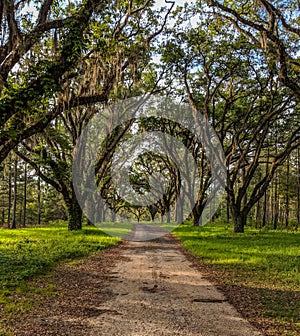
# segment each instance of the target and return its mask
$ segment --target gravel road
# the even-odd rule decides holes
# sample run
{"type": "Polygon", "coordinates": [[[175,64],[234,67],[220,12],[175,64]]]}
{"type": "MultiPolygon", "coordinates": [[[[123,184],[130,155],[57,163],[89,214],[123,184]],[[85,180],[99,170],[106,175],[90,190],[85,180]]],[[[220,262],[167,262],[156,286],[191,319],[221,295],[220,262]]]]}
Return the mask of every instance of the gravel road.
{"type": "Polygon", "coordinates": [[[108,288],[114,294],[111,299],[96,308],[103,313],[95,317],[91,318],[87,321],[90,327],[90,335],[131,336],[158,336],[162,335],[179,336],[257,336],[261,334],[237,313],[233,306],[228,303],[223,295],[210,283],[202,277],[200,272],[193,267],[183,254],[174,240],[162,235],[161,231],[150,225],[138,224],[127,248],[122,253],[124,258],[111,271],[108,288]],[[150,241],[141,241],[151,238],[159,237],[150,241]]]}
{"type": "MultiPolygon", "coordinates": [[[[49,277],[34,279],[30,285],[37,289],[30,296],[32,305],[30,310],[20,318],[17,314],[6,327],[10,335],[21,336],[166,336],[255,336],[262,335],[236,312],[234,307],[228,303],[222,293],[203,277],[187,258],[174,238],[152,225],[137,224],[127,241],[118,246],[96,254],[80,262],[60,264],[49,277]],[[55,295],[38,294],[38,288],[43,293],[49,281],[55,285],[55,295]]],[[[17,295],[16,300],[21,299],[17,295]]]]}

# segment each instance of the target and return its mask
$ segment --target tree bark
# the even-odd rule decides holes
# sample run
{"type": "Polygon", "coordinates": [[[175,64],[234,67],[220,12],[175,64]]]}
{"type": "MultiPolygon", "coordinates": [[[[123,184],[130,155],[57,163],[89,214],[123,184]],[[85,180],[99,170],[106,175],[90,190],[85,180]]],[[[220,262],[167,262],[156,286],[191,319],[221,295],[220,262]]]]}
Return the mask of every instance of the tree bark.
{"type": "Polygon", "coordinates": [[[226,200],[226,220],[228,224],[230,221],[230,207],[229,202],[229,198],[227,195],[226,200]]]}
{"type": "Polygon", "coordinates": [[[274,181],[275,185],[274,186],[274,204],[273,206],[274,208],[273,225],[273,229],[276,230],[277,230],[278,226],[279,215],[279,211],[278,188],[278,183],[279,183],[278,179],[279,177],[277,173],[276,173],[274,181]]]}
{"type": "Polygon", "coordinates": [[[38,175],[37,190],[37,225],[40,225],[41,223],[41,180],[39,176],[38,175]]]}
{"type": "Polygon", "coordinates": [[[167,223],[170,223],[171,221],[170,211],[168,211],[166,215],[167,217],[167,223]]]}
{"type": "Polygon", "coordinates": [[[18,164],[17,157],[15,157],[14,162],[14,181],[13,198],[13,209],[12,224],[11,229],[16,229],[16,220],[17,202],[17,166],[18,164]]]}
{"type": "Polygon", "coordinates": [[[68,230],[70,231],[81,230],[82,228],[82,210],[77,200],[75,193],[73,193],[73,197],[65,199],[68,215],[68,230]]]}
{"type": "Polygon", "coordinates": [[[262,225],[260,226],[264,227],[266,226],[267,220],[267,212],[268,196],[268,189],[267,189],[264,194],[263,209],[262,225]]]}
{"type": "Polygon", "coordinates": [[[241,212],[236,208],[235,208],[230,212],[232,213],[233,227],[233,232],[236,233],[244,233],[244,229],[246,225],[247,221],[247,216],[241,212]]]}
{"type": "MultiPolygon", "coordinates": [[[[268,189],[266,189],[264,195],[263,212],[262,227],[265,227],[267,223],[267,216],[268,208],[267,210],[268,204],[268,189]]],[[[266,164],[265,171],[265,175],[267,175],[269,170],[269,164],[270,154],[270,150],[268,146],[267,153],[266,164]]]]}
{"type": "Polygon", "coordinates": [[[102,199],[101,198],[98,202],[98,209],[96,217],[97,217],[96,220],[97,223],[101,223],[104,222],[104,204],[102,199]]]}
{"type": "Polygon", "coordinates": [[[256,205],[255,214],[255,227],[258,228],[260,227],[261,210],[261,208],[260,201],[259,199],[256,205]]]}
{"type": "Polygon", "coordinates": [[[114,210],[111,210],[111,221],[114,222],[116,221],[116,214],[114,210]]]}
{"type": "Polygon", "coordinates": [[[154,222],[155,218],[155,214],[157,213],[153,212],[150,211],[151,222],[154,222]]]}
{"type": "Polygon", "coordinates": [[[23,219],[22,221],[23,227],[26,227],[26,213],[27,197],[27,163],[25,163],[24,168],[24,183],[23,200],[23,219]]]}
{"type": "Polygon", "coordinates": [[[154,222],[156,214],[157,214],[158,210],[158,208],[154,205],[153,204],[148,206],[148,210],[150,214],[151,221],[154,222]]]}
{"type": "Polygon", "coordinates": [[[193,209],[192,211],[193,225],[196,226],[201,226],[203,225],[201,216],[202,214],[203,206],[200,206],[196,204],[193,209]]]}
{"type": "Polygon", "coordinates": [[[88,218],[85,220],[87,220],[86,223],[87,226],[93,226],[94,225],[92,221],[88,218]]]}
{"type": "Polygon", "coordinates": [[[3,208],[2,213],[2,219],[1,226],[4,225],[5,219],[5,212],[3,208]]]}
{"type": "Polygon", "coordinates": [[[192,212],[193,224],[195,226],[201,226],[203,225],[201,216],[204,208],[205,206],[205,202],[203,202],[203,198],[201,197],[199,198],[198,198],[196,203],[193,208],[192,212]]]}
{"type": "Polygon", "coordinates": [[[7,220],[7,224],[8,228],[10,228],[11,220],[11,208],[12,190],[12,183],[11,178],[12,180],[11,162],[9,162],[9,167],[8,184],[8,205],[7,212],[8,210],[7,220]]]}
{"type": "Polygon", "coordinates": [[[297,231],[300,225],[300,149],[298,146],[297,153],[297,169],[298,173],[297,184],[297,216],[296,229],[297,231]]]}
{"type": "MultiPolygon", "coordinates": [[[[184,222],[183,207],[183,203],[181,200],[178,205],[177,203],[176,212],[176,222],[180,224],[184,222]]],[[[179,197],[181,197],[180,195],[179,197]]]]}
{"type": "Polygon", "coordinates": [[[286,229],[288,228],[289,224],[289,210],[290,202],[289,198],[290,186],[289,187],[290,179],[289,177],[290,173],[290,162],[289,157],[287,161],[286,179],[286,189],[285,206],[285,225],[286,229]]]}

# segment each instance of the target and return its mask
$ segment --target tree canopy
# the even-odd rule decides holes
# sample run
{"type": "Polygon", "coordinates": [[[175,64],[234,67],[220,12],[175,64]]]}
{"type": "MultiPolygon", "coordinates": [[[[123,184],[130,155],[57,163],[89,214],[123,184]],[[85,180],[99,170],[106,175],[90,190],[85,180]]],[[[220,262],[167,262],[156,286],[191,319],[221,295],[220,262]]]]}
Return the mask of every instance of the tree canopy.
{"type": "MultiPolygon", "coordinates": [[[[95,179],[103,199],[116,216],[134,217],[138,220],[154,220],[158,216],[179,222],[189,219],[199,226],[209,207],[211,216],[225,216],[232,219],[234,232],[243,232],[249,218],[255,218],[265,226],[267,220],[278,226],[279,216],[288,226],[291,218],[299,226],[300,192],[299,166],[300,34],[299,1],[197,1],[180,6],[174,1],[102,1],[86,0],[71,2],[47,0],[3,0],[0,5],[0,155],[2,186],[9,185],[8,198],[3,199],[2,222],[11,222],[11,215],[21,211],[26,214],[26,203],[35,193],[28,189],[37,187],[40,194],[42,189],[60,199],[61,217],[69,217],[69,230],[80,229],[84,215],[75,194],[72,164],[80,149],[76,147],[90,121],[98,115],[108,135],[99,146],[94,164],[95,179]],[[224,156],[224,166],[226,170],[223,205],[217,210],[210,195],[215,186],[212,171],[214,165],[204,144],[185,128],[171,121],[164,109],[156,118],[133,118],[116,127],[115,116],[108,107],[131,97],[155,95],[172,98],[174,111],[180,104],[190,107],[195,125],[203,120],[212,127],[224,156]],[[179,151],[183,164],[179,167],[170,153],[177,151],[174,144],[166,146],[167,155],[150,149],[137,157],[130,168],[129,181],[133,191],[145,197],[145,205],[136,205],[122,197],[113,177],[114,161],[122,151],[132,150],[123,145],[132,136],[154,131],[164,133],[178,139],[187,149],[187,154],[179,151]],[[176,200],[181,197],[186,198],[192,207],[187,217],[176,200]],[[153,194],[162,195],[158,200],[147,203],[150,189],[153,194]],[[24,188],[22,208],[18,199],[21,183],[24,188]],[[194,159],[193,167],[185,157],[189,155],[194,159]],[[163,185],[157,174],[163,176],[167,182],[163,185]],[[279,201],[284,205],[280,215],[279,201]],[[150,181],[155,184],[151,190],[150,181]]],[[[101,203],[101,212],[90,221],[104,221],[107,210],[101,203]]],[[[153,137],[153,150],[157,140],[153,137]]]]}

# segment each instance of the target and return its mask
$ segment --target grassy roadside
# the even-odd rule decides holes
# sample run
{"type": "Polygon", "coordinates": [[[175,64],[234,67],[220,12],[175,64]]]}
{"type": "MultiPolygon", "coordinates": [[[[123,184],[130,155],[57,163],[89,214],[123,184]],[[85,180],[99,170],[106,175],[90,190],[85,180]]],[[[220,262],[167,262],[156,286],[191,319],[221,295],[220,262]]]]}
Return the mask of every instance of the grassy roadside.
{"type": "Polygon", "coordinates": [[[70,232],[66,229],[66,223],[57,223],[48,227],[11,230],[0,229],[0,313],[1,317],[0,326],[0,335],[6,335],[1,328],[1,323],[11,315],[15,315],[30,309],[32,303],[28,294],[28,299],[19,301],[15,299],[19,295],[27,292],[31,293],[42,290],[44,295],[54,295],[55,291],[55,284],[49,283],[48,287],[41,289],[35,289],[28,285],[28,280],[34,277],[47,274],[58,262],[77,259],[84,257],[91,253],[113,246],[119,241],[117,238],[110,237],[97,228],[91,227],[84,227],[82,231],[70,232]]]}
{"type": "Polygon", "coordinates": [[[181,225],[173,233],[182,241],[182,245],[203,263],[208,271],[208,276],[222,287],[231,301],[249,320],[258,325],[264,330],[266,335],[284,335],[295,336],[300,334],[300,232],[285,232],[263,231],[247,228],[245,234],[233,234],[230,225],[207,225],[203,227],[195,227],[188,225],[181,225]]]}

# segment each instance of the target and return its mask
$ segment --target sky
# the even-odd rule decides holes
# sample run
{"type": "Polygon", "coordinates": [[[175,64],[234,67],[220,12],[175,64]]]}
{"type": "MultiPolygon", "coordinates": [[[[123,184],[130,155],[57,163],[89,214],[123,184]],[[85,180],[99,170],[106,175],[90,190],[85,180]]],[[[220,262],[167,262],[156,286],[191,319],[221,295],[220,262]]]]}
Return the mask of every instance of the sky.
{"type": "MultiPolygon", "coordinates": [[[[37,16],[37,12],[35,8],[32,3],[31,1],[29,4],[30,5],[25,6],[23,10],[23,12],[27,12],[27,11],[31,12],[36,13],[36,17],[37,16]]],[[[197,0],[188,0],[190,1],[184,0],[171,0],[175,2],[176,6],[183,6],[186,2],[191,3],[193,3],[197,0]]],[[[162,6],[171,5],[170,3],[166,3],[165,0],[156,0],[155,8],[161,8],[162,6]]]]}

